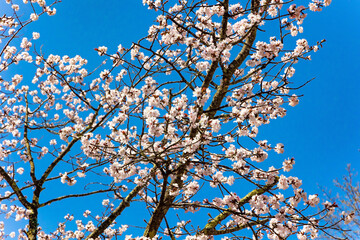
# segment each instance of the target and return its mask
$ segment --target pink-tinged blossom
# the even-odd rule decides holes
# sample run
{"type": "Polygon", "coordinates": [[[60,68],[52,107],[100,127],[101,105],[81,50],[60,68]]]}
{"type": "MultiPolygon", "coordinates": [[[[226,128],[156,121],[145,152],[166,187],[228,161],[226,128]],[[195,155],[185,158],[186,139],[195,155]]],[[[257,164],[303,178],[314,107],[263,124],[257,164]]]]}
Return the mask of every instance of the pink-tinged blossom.
{"type": "Polygon", "coordinates": [[[332,0],[324,0],[324,6],[329,6],[331,4],[332,0]]]}
{"type": "Polygon", "coordinates": [[[124,54],[123,53],[125,49],[122,45],[123,44],[119,44],[118,47],[118,51],[120,54],[124,54]]]}
{"type": "Polygon", "coordinates": [[[16,74],[12,79],[12,81],[15,86],[19,84],[23,80],[23,76],[18,74],[16,74]]]}
{"type": "Polygon", "coordinates": [[[288,182],[286,177],[283,175],[280,176],[280,177],[277,185],[279,189],[286,190],[288,188],[289,188],[288,182]]]}
{"type": "Polygon", "coordinates": [[[334,203],[336,202],[332,203],[328,201],[324,201],[326,202],[322,203],[327,211],[328,211],[327,213],[328,215],[332,215],[335,211],[336,207],[336,203],[334,203]]]}
{"type": "Polygon", "coordinates": [[[102,201],[102,205],[105,206],[109,205],[109,201],[110,203],[109,199],[105,199],[102,201]]]}
{"type": "Polygon", "coordinates": [[[196,68],[200,71],[202,72],[203,71],[207,71],[208,67],[209,69],[210,63],[206,61],[201,61],[203,62],[199,62],[196,64],[196,68]]]}
{"type": "Polygon", "coordinates": [[[249,158],[253,161],[259,162],[263,162],[268,157],[268,153],[264,151],[264,150],[260,148],[256,148],[255,150],[254,148],[253,155],[249,158]]]}
{"type": "Polygon", "coordinates": [[[229,143],[231,143],[235,142],[234,138],[231,136],[225,136],[225,141],[229,143]]]}
{"type": "Polygon", "coordinates": [[[70,178],[67,173],[66,171],[64,174],[61,174],[61,181],[64,185],[66,182],[69,186],[73,186],[77,181],[76,182],[75,178],[70,178]]]}
{"type": "Polygon", "coordinates": [[[8,208],[6,204],[1,204],[1,205],[0,209],[4,211],[7,211],[8,208]]]}
{"type": "Polygon", "coordinates": [[[131,60],[136,60],[134,59],[138,56],[139,50],[140,49],[138,45],[133,45],[131,51],[131,60]]]}
{"type": "Polygon", "coordinates": [[[216,119],[217,120],[212,120],[210,124],[211,124],[212,133],[213,132],[218,132],[221,128],[220,120],[216,119]]]}
{"type": "Polygon", "coordinates": [[[52,10],[48,5],[45,9],[46,13],[50,16],[54,16],[56,13],[56,8],[52,8],[52,10]]]}
{"type": "Polygon", "coordinates": [[[298,97],[294,94],[289,98],[289,105],[293,107],[297,105],[299,102],[299,101],[298,97]]]}
{"type": "Polygon", "coordinates": [[[251,24],[259,23],[260,22],[262,17],[260,16],[262,15],[251,13],[248,15],[248,19],[249,19],[251,24]]]}
{"type": "Polygon", "coordinates": [[[274,149],[276,153],[277,152],[279,154],[285,153],[284,152],[284,145],[282,143],[278,143],[275,147],[274,149]]]}
{"type": "Polygon", "coordinates": [[[231,186],[232,185],[235,183],[235,179],[234,176],[230,176],[227,178],[227,182],[226,183],[231,186]]]}
{"type": "Polygon", "coordinates": [[[19,174],[22,175],[24,172],[24,168],[20,167],[22,168],[19,168],[15,171],[19,174]]]}
{"type": "Polygon", "coordinates": [[[186,187],[184,191],[184,193],[186,196],[190,196],[196,194],[196,193],[199,189],[200,187],[198,183],[199,182],[194,181],[192,182],[190,182],[186,187]]]}
{"type": "Polygon", "coordinates": [[[25,51],[29,51],[31,46],[32,46],[32,43],[25,37],[24,37],[21,42],[20,47],[24,49],[25,51]]]}
{"type": "Polygon", "coordinates": [[[295,162],[294,158],[290,158],[292,159],[288,159],[284,160],[283,164],[283,168],[285,172],[289,172],[293,167],[293,166],[295,163],[295,162]]]}
{"type": "Polygon", "coordinates": [[[102,56],[106,54],[107,52],[107,50],[108,48],[104,46],[101,46],[97,48],[98,54],[100,56],[102,56]]]}
{"type": "Polygon", "coordinates": [[[285,77],[290,78],[294,75],[295,71],[296,70],[292,67],[289,67],[284,70],[285,76],[285,77]]]}
{"type": "Polygon", "coordinates": [[[37,32],[33,32],[32,35],[34,40],[36,40],[40,38],[40,34],[37,32]]]}
{"type": "Polygon", "coordinates": [[[45,147],[42,147],[41,151],[42,149],[42,154],[44,155],[48,153],[48,148],[44,146],[45,147]]]}
{"type": "Polygon", "coordinates": [[[320,0],[313,0],[313,2],[309,3],[309,8],[311,11],[318,12],[322,10],[321,5],[322,4],[320,0]]]}
{"type": "Polygon", "coordinates": [[[37,14],[33,13],[30,14],[30,19],[33,21],[37,21],[39,17],[37,14]]]}
{"type": "Polygon", "coordinates": [[[278,13],[277,8],[274,4],[273,6],[270,6],[267,11],[270,16],[275,17],[277,14],[278,13]]]}
{"type": "Polygon", "coordinates": [[[344,215],[344,224],[346,224],[346,225],[354,221],[356,214],[355,216],[355,212],[352,212],[348,214],[344,214],[346,213],[344,212],[341,214],[344,215]]]}
{"type": "Polygon", "coordinates": [[[83,213],[84,217],[88,217],[90,215],[91,211],[89,210],[87,210],[83,213]]]}
{"type": "Polygon", "coordinates": [[[198,104],[201,106],[204,106],[206,102],[210,97],[211,91],[209,88],[202,88],[198,87],[194,90],[193,95],[193,96],[198,98],[196,102],[198,104]]]}
{"type": "Polygon", "coordinates": [[[11,8],[15,11],[18,11],[20,9],[19,5],[15,4],[12,4],[11,8]]]}
{"type": "Polygon", "coordinates": [[[309,195],[307,203],[311,206],[314,207],[318,204],[319,204],[320,200],[317,194],[313,195],[309,195]]]}

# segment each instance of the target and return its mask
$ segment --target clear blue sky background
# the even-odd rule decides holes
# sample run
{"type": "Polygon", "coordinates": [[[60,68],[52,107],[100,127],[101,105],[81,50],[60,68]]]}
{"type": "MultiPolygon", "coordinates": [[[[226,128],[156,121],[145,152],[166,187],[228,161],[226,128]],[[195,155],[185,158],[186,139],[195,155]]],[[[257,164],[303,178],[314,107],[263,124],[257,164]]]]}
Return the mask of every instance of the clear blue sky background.
{"type": "MultiPolygon", "coordinates": [[[[270,143],[281,142],[285,144],[285,154],[271,161],[279,161],[285,157],[295,157],[296,163],[292,174],[303,180],[303,188],[310,193],[319,193],[317,184],[332,188],[334,179],[346,174],[345,167],[350,162],[355,170],[360,170],[360,107],[360,63],[358,59],[360,55],[359,41],[360,37],[360,0],[333,0],[332,4],[319,13],[313,13],[305,20],[303,38],[309,39],[310,44],[325,38],[326,42],[323,49],[312,55],[312,61],[299,63],[296,67],[295,82],[302,83],[316,76],[315,80],[298,92],[305,95],[300,100],[300,104],[289,110],[286,118],[275,120],[269,125],[260,128],[260,138],[268,139],[270,143]]],[[[57,13],[54,17],[45,17],[29,27],[27,32],[36,31],[40,32],[41,36],[36,45],[44,44],[42,51],[47,55],[51,53],[62,55],[73,55],[78,54],[94,63],[89,65],[95,66],[102,60],[93,49],[99,46],[105,45],[109,47],[109,52],[115,52],[119,43],[127,46],[145,35],[155,16],[154,11],[149,11],[142,5],[142,1],[108,0],[104,1],[92,0],[84,0],[68,1],[56,5],[57,13]]]]}

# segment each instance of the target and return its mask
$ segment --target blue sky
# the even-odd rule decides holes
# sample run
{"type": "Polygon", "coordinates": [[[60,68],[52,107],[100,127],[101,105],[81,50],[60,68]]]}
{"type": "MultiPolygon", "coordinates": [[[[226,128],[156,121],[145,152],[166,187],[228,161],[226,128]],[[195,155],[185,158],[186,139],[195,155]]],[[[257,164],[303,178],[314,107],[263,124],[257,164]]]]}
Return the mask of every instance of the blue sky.
{"type": "MultiPolygon", "coordinates": [[[[280,161],[285,157],[295,157],[296,163],[292,174],[303,180],[303,188],[310,193],[319,193],[317,184],[331,188],[333,179],[339,178],[346,173],[345,168],[349,162],[355,170],[360,170],[360,110],[360,80],[359,44],[360,34],[359,16],[360,0],[333,0],[331,6],[318,13],[313,13],[305,20],[303,37],[314,43],[319,40],[326,39],[324,46],[320,51],[312,55],[312,61],[303,62],[297,65],[294,81],[300,84],[314,77],[313,81],[298,92],[304,94],[298,106],[289,110],[286,118],[274,120],[270,125],[261,127],[259,138],[267,139],[272,143],[281,142],[285,144],[285,153],[281,156],[267,161],[280,161]]],[[[115,52],[119,43],[128,46],[133,42],[144,36],[156,15],[153,11],[149,11],[142,5],[142,1],[109,0],[103,1],[85,0],[64,1],[56,6],[57,14],[53,17],[44,17],[27,29],[28,33],[38,31],[42,35],[36,43],[37,46],[43,45],[42,50],[45,54],[73,55],[78,54],[90,61],[89,66],[97,66],[102,60],[93,49],[103,45],[109,47],[109,52],[115,52]]]]}

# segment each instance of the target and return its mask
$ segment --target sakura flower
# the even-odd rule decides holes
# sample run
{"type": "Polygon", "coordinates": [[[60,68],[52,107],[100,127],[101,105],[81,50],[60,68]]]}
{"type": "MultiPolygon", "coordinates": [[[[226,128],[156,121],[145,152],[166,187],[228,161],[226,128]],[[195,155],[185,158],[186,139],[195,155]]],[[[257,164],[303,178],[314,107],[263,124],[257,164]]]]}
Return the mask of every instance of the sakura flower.
{"type": "Polygon", "coordinates": [[[32,35],[34,40],[36,40],[40,38],[40,34],[37,32],[33,32],[32,35]]]}
{"type": "Polygon", "coordinates": [[[199,186],[198,182],[194,181],[190,183],[186,186],[186,190],[184,192],[185,195],[189,196],[195,194],[198,190],[200,186],[199,186]]]}
{"type": "Polygon", "coordinates": [[[101,46],[96,49],[98,51],[98,55],[101,56],[105,55],[106,53],[108,48],[104,46],[101,46]]]}
{"type": "Polygon", "coordinates": [[[69,214],[68,214],[63,218],[70,221],[74,220],[74,216],[69,214]]]}
{"type": "Polygon", "coordinates": [[[29,50],[32,45],[33,44],[29,41],[28,40],[25,36],[22,40],[21,45],[20,43],[20,47],[26,50],[26,51],[30,51],[29,50]]]}
{"type": "Polygon", "coordinates": [[[102,205],[105,206],[109,205],[110,200],[109,199],[105,199],[102,201],[102,205]]]}
{"type": "Polygon", "coordinates": [[[326,210],[328,210],[328,214],[331,215],[334,213],[336,206],[337,206],[335,202],[333,203],[332,203],[328,201],[324,202],[323,204],[326,210]]]}
{"type": "Polygon", "coordinates": [[[293,107],[296,106],[299,102],[299,101],[298,97],[294,94],[290,97],[289,101],[289,105],[293,107]]]}
{"type": "Polygon", "coordinates": [[[205,61],[201,62],[199,62],[196,64],[196,68],[200,71],[203,72],[201,71],[205,71],[209,68],[210,64],[209,62],[205,61]]]}
{"type": "Polygon", "coordinates": [[[286,77],[290,78],[294,75],[295,71],[296,70],[292,67],[289,67],[284,70],[285,74],[286,77]]]}
{"type": "Polygon", "coordinates": [[[319,4],[321,2],[318,0],[313,0],[314,2],[309,3],[309,8],[311,11],[318,12],[322,10],[319,4]]]}
{"type": "Polygon", "coordinates": [[[352,212],[351,213],[347,215],[343,214],[344,215],[345,215],[344,225],[345,223],[346,225],[350,223],[354,220],[355,216],[355,214],[356,213],[352,212]]]}
{"type": "Polygon", "coordinates": [[[309,195],[307,203],[311,206],[313,207],[317,205],[320,201],[320,200],[317,194],[313,195],[309,195]]]}
{"type": "Polygon", "coordinates": [[[294,167],[292,166],[296,163],[295,162],[294,158],[290,158],[292,159],[288,159],[283,162],[283,167],[284,171],[288,172],[289,171],[294,167]]]}
{"type": "Polygon", "coordinates": [[[66,182],[69,186],[73,186],[77,182],[74,177],[72,178],[69,177],[66,171],[65,173],[61,175],[61,179],[60,177],[62,183],[65,184],[66,182]]]}
{"type": "Polygon", "coordinates": [[[234,176],[231,176],[227,178],[227,184],[231,186],[232,185],[234,184],[235,180],[234,176]]]}
{"type": "Polygon", "coordinates": [[[124,50],[125,50],[123,46],[121,45],[123,44],[119,44],[118,47],[118,52],[121,54],[123,54],[124,50]]]}
{"type": "Polygon", "coordinates": [[[84,217],[88,217],[90,215],[91,211],[90,210],[86,210],[83,214],[84,217]]]}
{"type": "Polygon", "coordinates": [[[42,154],[44,155],[48,153],[48,148],[44,146],[45,147],[42,147],[41,151],[42,149],[42,154]]]}
{"type": "Polygon", "coordinates": [[[225,136],[225,141],[229,143],[231,143],[235,142],[234,138],[231,136],[225,136]]]}
{"type": "Polygon", "coordinates": [[[19,5],[15,4],[14,4],[10,7],[13,7],[11,8],[15,10],[13,11],[19,11],[19,5]]]}
{"type": "Polygon", "coordinates": [[[33,22],[34,21],[38,20],[39,16],[37,14],[33,13],[30,14],[30,18],[33,22]]]}
{"type": "Polygon", "coordinates": [[[46,7],[46,11],[49,16],[52,16],[56,14],[56,8],[51,9],[50,7],[46,7]]]}
{"type": "Polygon", "coordinates": [[[221,128],[220,121],[217,119],[213,120],[212,120],[210,124],[211,124],[212,132],[218,132],[221,128]]]}
{"type": "Polygon", "coordinates": [[[254,148],[253,155],[249,158],[253,161],[259,162],[263,162],[268,157],[268,153],[264,151],[264,150],[260,148],[256,148],[255,150],[254,148]]]}
{"type": "Polygon", "coordinates": [[[324,6],[329,6],[331,4],[332,0],[324,0],[324,6]]]}
{"type": "Polygon", "coordinates": [[[276,153],[277,152],[279,154],[285,153],[284,152],[284,145],[282,143],[278,143],[274,149],[276,153]]]}
{"type": "Polygon", "coordinates": [[[19,174],[22,175],[24,172],[24,168],[20,167],[22,168],[19,168],[15,171],[19,174]]]}
{"type": "Polygon", "coordinates": [[[281,175],[279,179],[279,181],[277,185],[279,189],[283,189],[284,190],[288,188],[289,187],[287,179],[284,175],[281,175]]]}

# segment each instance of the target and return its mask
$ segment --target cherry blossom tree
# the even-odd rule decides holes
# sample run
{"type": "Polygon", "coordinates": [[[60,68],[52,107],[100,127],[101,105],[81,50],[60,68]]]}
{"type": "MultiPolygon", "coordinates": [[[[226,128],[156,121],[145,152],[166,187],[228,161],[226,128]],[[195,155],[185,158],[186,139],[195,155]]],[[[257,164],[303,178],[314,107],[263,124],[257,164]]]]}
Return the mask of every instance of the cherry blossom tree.
{"type": "MultiPolygon", "coordinates": [[[[342,237],[346,239],[351,239],[355,240],[360,238],[360,191],[359,193],[360,185],[356,180],[358,175],[359,174],[352,169],[350,163],[347,167],[347,174],[342,177],[342,180],[334,179],[334,183],[338,191],[334,196],[333,192],[332,192],[325,188],[321,188],[328,201],[338,203],[338,209],[343,213],[339,215],[331,214],[326,215],[326,221],[336,226],[333,230],[332,235],[337,235],[342,237]]],[[[331,237],[324,235],[328,240],[331,237]]]]}
{"type": "Polygon", "coordinates": [[[330,4],[331,0],[296,1],[292,0],[143,0],[144,5],[159,15],[144,37],[130,46],[119,45],[117,51],[110,52],[106,46],[100,46],[95,49],[104,63],[94,69],[86,69],[88,61],[79,55],[72,56],[43,53],[35,44],[40,35],[36,31],[30,36],[22,35],[25,27],[45,15],[55,15],[58,1],[24,0],[20,7],[11,0],[6,0],[11,11],[0,18],[1,43],[0,64],[1,107],[0,114],[0,153],[1,209],[0,236],[22,239],[188,239],[286,239],[292,236],[298,239],[314,239],[332,227],[324,218],[335,210],[335,204],[325,203],[319,212],[316,207],[320,201],[317,194],[308,194],[301,188],[302,180],[288,174],[296,161],[292,158],[284,159],[281,165],[270,159],[284,152],[284,145],[257,138],[260,127],[279,117],[285,117],[288,105],[293,107],[299,103],[297,90],[305,83],[294,85],[291,81],[297,62],[310,60],[310,54],[321,48],[323,40],[313,44],[300,36],[303,31],[302,24],[311,12],[319,12],[330,4]],[[58,227],[47,233],[39,219],[40,212],[62,202],[71,208],[68,202],[82,200],[84,205],[90,196],[98,196],[103,204],[84,211],[83,215],[69,214],[63,219],[54,219],[58,227]],[[139,207],[143,209],[137,225],[142,231],[127,224],[128,209],[136,212],[139,207]],[[15,69],[17,64],[33,66],[31,79],[15,69]],[[16,232],[6,232],[6,225],[16,221],[23,226],[16,232]],[[29,8],[32,14],[18,14],[20,8],[29,8]]]}

